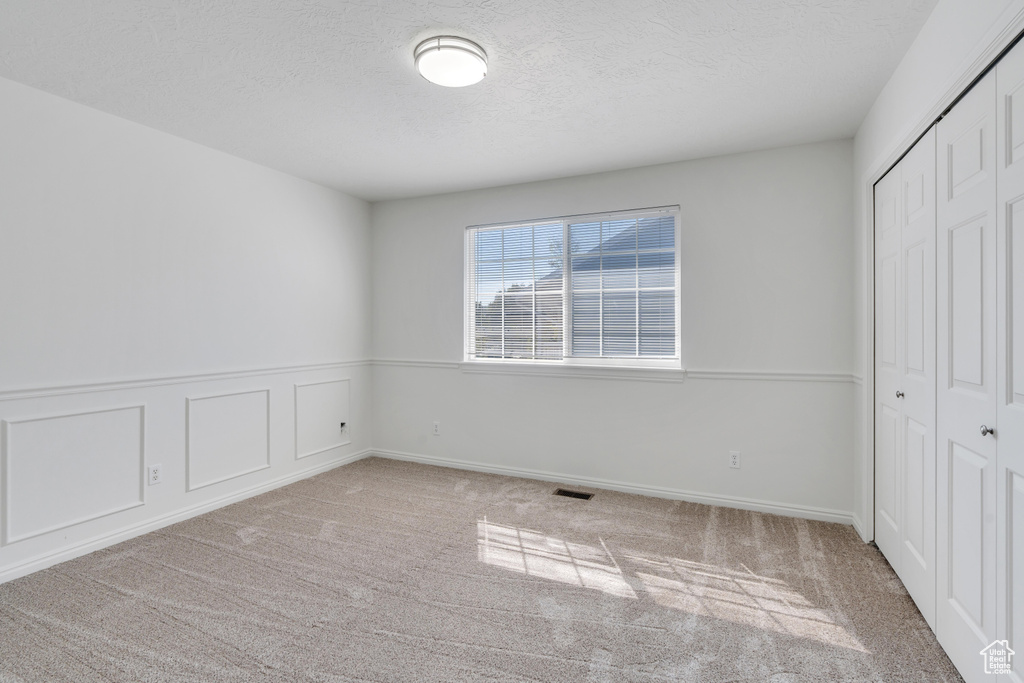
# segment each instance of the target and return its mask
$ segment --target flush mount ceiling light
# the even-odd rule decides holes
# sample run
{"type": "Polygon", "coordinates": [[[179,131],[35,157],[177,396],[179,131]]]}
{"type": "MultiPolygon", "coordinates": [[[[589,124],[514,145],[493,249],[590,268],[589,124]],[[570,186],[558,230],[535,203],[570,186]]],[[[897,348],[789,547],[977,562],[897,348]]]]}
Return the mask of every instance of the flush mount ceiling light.
{"type": "Polygon", "coordinates": [[[447,87],[462,87],[474,84],[483,79],[487,72],[487,55],[481,47],[472,41],[452,36],[436,36],[423,41],[417,45],[414,51],[415,64],[420,74],[430,82],[447,87]]]}

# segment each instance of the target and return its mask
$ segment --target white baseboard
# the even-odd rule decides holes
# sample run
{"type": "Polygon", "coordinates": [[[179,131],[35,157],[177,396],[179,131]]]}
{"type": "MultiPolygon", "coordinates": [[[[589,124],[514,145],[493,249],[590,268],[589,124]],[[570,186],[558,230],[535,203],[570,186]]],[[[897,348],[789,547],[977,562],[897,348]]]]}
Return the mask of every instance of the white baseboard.
{"type": "Polygon", "coordinates": [[[369,448],[358,452],[309,468],[193,506],[182,509],[81,542],[58,550],[35,557],[16,565],[0,570],[0,584],[116,544],[234,503],[367,457],[373,453],[369,448]]]}
{"type": "Polygon", "coordinates": [[[854,528],[865,543],[869,542],[874,539],[869,537],[865,526],[859,515],[855,513],[851,513],[852,523],[854,528]]]}
{"type": "Polygon", "coordinates": [[[854,515],[846,511],[711,494],[627,483],[538,470],[502,466],[382,449],[371,449],[373,455],[389,459],[409,461],[433,465],[533,479],[613,490],[627,493],[769,513],[778,515],[853,525],[854,515]]]}

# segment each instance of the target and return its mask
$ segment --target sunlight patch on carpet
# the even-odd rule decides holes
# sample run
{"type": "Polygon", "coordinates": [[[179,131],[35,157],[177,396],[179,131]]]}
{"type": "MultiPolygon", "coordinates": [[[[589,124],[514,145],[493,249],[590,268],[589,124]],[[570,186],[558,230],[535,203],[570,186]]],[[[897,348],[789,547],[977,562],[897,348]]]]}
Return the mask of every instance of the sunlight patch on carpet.
{"type": "Polygon", "coordinates": [[[619,597],[637,599],[635,592],[624,579],[620,569],[606,548],[568,542],[531,530],[490,523],[486,519],[478,520],[478,558],[483,563],[528,575],[595,590],[619,597]]]}
{"type": "Polygon", "coordinates": [[[745,626],[811,640],[864,653],[869,652],[858,639],[829,615],[783,581],[754,574],[676,558],[634,555],[626,555],[622,562],[633,581],[627,582],[622,567],[603,542],[598,546],[571,542],[533,530],[492,523],[485,518],[478,521],[478,560],[485,564],[531,576],[596,590],[618,597],[638,599],[634,586],[641,586],[659,605],[699,616],[714,618],[745,626]]]}
{"type": "Polygon", "coordinates": [[[646,564],[647,571],[637,571],[635,575],[658,604],[700,616],[712,617],[738,624],[808,639],[861,652],[868,652],[860,642],[824,610],[817,607],[783,581],[700,563],[673,558],[629,558],[646,564]]]}

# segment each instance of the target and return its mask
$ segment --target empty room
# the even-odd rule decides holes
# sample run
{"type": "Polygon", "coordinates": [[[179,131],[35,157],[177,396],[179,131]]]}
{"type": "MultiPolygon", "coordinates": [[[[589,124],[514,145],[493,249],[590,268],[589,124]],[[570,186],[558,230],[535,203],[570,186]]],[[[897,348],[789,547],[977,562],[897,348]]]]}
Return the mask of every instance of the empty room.
{"type": "Polygon", "coordinates": [[[1015,231],[1024,178],[1024,0],[75,0],[5,0],[0,5],[0,682],[499,681],[950,681],[1024,683],[1024,235],[1015,231]]]}

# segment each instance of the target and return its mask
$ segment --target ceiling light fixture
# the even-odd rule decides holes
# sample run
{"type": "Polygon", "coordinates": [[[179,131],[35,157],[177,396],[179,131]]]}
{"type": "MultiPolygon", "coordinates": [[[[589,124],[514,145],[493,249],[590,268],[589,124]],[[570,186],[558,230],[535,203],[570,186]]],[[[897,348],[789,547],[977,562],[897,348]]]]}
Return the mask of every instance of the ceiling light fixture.
{"type": "Polygon", "coordinates": [[[483,79],[487,72],[487,56],[484,50],[474,42],[454,36],[436,36],[423,41],[417,45],[414,51],[415,65],[420,74],[430,82],[447,87],[462,87],[474,84],[483,79]]]}

